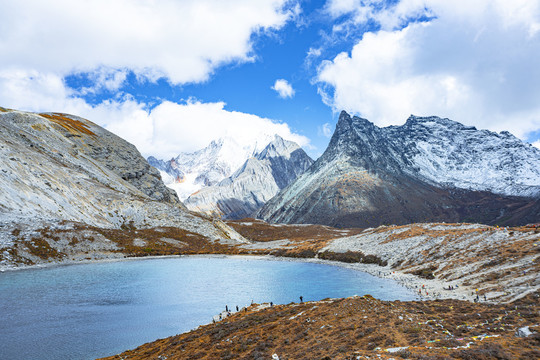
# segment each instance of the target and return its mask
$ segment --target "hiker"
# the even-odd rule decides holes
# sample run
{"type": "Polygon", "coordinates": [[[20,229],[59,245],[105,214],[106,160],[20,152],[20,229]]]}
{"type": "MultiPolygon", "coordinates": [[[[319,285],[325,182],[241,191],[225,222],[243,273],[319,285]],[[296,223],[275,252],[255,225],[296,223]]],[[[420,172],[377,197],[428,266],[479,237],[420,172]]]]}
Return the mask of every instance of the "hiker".
{"type": "Polygon", "coordinates": [[[300,296],[300,303],[304,302],[303,301],[303,296],[300,296]]]}
{"type": "Polygon", "coordinates": [[[226,307],[226,312],[230,311],[229,310],[227,304],[226,307]]]}
{"type": "Polygon", "coordinates": [[[236,305],[236,306],[236,310],[238,313],[239,309],[238,305],[236,305]]]}
{"type": "Polygon", "coordinates": [[[272,307],[273,306],[273,302],[270,302],[270,306],[272,307]]]}

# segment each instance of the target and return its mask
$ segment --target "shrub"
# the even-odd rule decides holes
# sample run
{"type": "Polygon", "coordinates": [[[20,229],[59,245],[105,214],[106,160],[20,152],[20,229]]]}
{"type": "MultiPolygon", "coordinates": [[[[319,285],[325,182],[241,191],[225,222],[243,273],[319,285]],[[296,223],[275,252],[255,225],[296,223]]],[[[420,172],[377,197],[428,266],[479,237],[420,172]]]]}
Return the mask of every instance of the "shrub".
{"type": "Polygon", "coordinates": [[[425,279],[434,279],[435,277],[433,273],[433,271],[437,270],[438,267],[435,265],[433,265],[426,268],[416,270],[412,272],[408,272],[414,275],[418,276],[425,279]]]}
{"type": "Polygon", "coordinates": [[[382,266],[387,266],[387,261],[383,260],[375,255],[366,255],[362,252],[358,251],[349,251],[341,253],[329,251],[319,252],[318,257],[321,259],[327,260],[338,261],[348,263],[357,263],[376,264],[382,266]]]}
{"type": "Polygon", "coordinates": [[[457,355],[458,358],[466,360],[486,360],[490,359],[505,360],[509,360],[513,358],[510,354],[503,349],[500,344],[487,344],[475,349],[469,349],[460,351],[457,355]]]}

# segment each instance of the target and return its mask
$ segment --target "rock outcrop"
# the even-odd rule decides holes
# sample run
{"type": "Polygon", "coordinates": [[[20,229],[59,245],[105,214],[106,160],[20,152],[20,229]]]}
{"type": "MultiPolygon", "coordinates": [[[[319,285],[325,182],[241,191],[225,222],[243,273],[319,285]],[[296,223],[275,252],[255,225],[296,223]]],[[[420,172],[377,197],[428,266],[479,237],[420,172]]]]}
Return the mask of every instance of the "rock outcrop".
{"type": "Polygon", "coordinates": [[[367,120],[342,112],[334,134],[326,151],[310,169],[272,199],[258,212],[257,216],[271,222],[296,223],[316,223],[342,227],[369,227],[384,224],[403,224],[417,222],[447,221],[456,222],[465,221],[492,224],[521,224],[540,221],[540,151],[505,132],[499,134],[466,126],[450,120],[435,117],[423,118],[411,116],[405,125],[379,128],[367,120]]]}

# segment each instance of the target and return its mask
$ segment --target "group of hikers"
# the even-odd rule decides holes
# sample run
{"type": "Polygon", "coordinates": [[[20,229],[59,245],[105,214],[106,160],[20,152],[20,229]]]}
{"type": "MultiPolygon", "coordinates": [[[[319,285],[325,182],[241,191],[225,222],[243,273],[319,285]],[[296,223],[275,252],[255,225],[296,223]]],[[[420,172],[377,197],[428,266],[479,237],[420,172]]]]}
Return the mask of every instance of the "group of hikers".
{"type": "MultiPolygon", "coordinates": [[[[229,310],[228,305],[225,305],[225,312],[226,316],[230,316],[231,315],[231,311],[229,310]]],[[[219,315],[219,321],[223,320],[223,313],[222,313],[220,314],[219,315]]],[[[300,303],[303,303],[303,296],[300,296],[299,299],[300,299],[300,303]]],[[[238,305],[236,305],[236,312],[239,312],[240,310],[238,305]]],[[[243,309],[246,313],[247,311],[247,307],[244,307],[243,309]]],[[[273,302],[270,302],[270,307],[273,307],[273,302]]],[[[216,321],[214,317],[213,319],[213,323],[217,322],[216,321]]],[[[254,303],[252,299],[251,304],[252,306],[254,303]]]]}

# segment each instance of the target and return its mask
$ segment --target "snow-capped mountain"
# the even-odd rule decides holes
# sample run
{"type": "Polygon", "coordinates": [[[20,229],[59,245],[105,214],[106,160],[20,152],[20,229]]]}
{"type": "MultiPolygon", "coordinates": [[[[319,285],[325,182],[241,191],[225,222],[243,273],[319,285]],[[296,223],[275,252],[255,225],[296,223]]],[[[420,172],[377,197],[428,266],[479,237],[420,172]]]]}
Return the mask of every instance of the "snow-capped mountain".
{"type": "Polygon", "coordinates": [[[264,149],[250,158],[237,170],[231,176],[224,179],[215,185],[203,188],[189,197],[184,202],[188,209],[229,219],[238,219],[250,216],[282,189],[307,170],[314,161],[295,143],[284,139],[276,135],[273,141],[268,144],[264,149]]]}
{"type": "Polygon", "coordinates": [[[540,150],[530,144],[524,142],[506,131],[497,133],[486,130],[478,130],[474,127],[466,126],[446,118],[410,116],[404,126],[395,126],[381,129],[381,136],[391,140],[392,147],[397,151],[401,150],[403,162],[400,166],[403,171],[438,186],[487,191],[504,195],[540,197],[540,150]]]}
{"type": "Polygon", "coordinates": [[[411,116],[404,126],[377,127],[367,120],[342,112],[328,148],[310,169],[272,199],[258,212],[258,216],[268,221],[291,223],[318,223],[340,226],[374,226],[387,223],[404,223],[434,221],[475,221],[489,223],[522,223],[540,221],[540,151],[506,132],[499,134],[466,126],[450,120],[433,117],[422,118],[411,116]]]}
{"type": "Polygon", "coordinates": [[[211,186],[216,184],[225,178],[231,175],[248,159],[252,157],[263,149],[273,139],[273,135],[262,135],[247,145],[238,143],[234,138],[226,137],[213,141],[206,147],[193,153],[181,153],[175,158],[168,161],[158,160],[152,156],[148,158],[149,163],[160,171],[163,180],[167,186],[175,190],[181,200],[185,200],[192,194],[204,187],[211,186]]]}
{"type": "Polygon", "coordinates": [[[159,160],[152,156],[150,156],[147,160],[150,165],[159,170],[163,181],[168,184],[176,183],[180,183],[185,178],[185,174],[179,169],[177,164],[174,159],[167,161],[159,160]]]}

